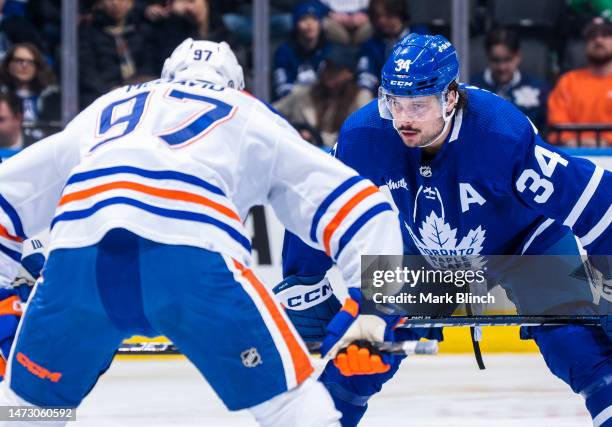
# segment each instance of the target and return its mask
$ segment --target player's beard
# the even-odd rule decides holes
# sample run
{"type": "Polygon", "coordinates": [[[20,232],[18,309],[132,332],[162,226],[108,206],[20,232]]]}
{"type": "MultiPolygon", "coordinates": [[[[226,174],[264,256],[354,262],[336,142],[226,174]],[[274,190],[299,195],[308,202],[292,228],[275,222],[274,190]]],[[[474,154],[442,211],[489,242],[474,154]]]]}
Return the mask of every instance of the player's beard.
{"type": "Polygon", "coordinates": [[[412,148],[426,147],[443,132],[445,122],[442,118],[438,118],[433,124],[428,124],[428,129],[424,130],[423,128],[418,126],[418,122],[416,122],[416,126],[408,125],[400,125],[395,127],[405,145],[412,148]],[[416,135],[408,137],[401,133],[404,131],[417,131],[416,135]]]}

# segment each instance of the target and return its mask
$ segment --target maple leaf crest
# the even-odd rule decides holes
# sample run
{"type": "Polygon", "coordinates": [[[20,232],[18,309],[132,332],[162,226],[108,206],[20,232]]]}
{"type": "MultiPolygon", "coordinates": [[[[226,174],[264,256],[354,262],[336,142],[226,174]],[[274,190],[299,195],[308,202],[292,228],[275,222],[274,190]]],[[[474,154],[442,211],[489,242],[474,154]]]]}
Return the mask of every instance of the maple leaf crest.
{"type": "Polygon", "coordinates": [[[411,237],[421,253],[430,259],[433,255],[445,257],[447,262],[449,261],[448,256],[464,263],[467,256],[471,257],[469,261],[471,268],[478,269],[483,268],[486,262],[481,256],[477,256],[482,251],[486,233],[482,226],[469,230],[468,234],[460,240],[459,244],[457,244],[457,229],[452,227],[433,211],[425,218],[419,230],[420,239],[407,223],[406,226],[411,237]]]}
{"type": "Polygon", "coordinates": [[[428,247],[439,249],[456,249],[456,229],[452,229],[449,224],[445,222],[443,218],[438,217],[436,213],[433,210],[422,224],[422,226],[419,230],[423,244],[428,247]]]}

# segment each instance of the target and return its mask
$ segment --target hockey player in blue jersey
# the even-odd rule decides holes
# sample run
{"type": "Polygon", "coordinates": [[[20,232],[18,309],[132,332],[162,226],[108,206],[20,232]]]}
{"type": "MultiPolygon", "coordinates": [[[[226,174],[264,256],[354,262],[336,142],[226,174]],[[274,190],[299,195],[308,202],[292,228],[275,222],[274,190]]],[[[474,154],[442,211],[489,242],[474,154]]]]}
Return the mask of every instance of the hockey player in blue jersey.
{"type": "MultiPolygon", "coordinates": [[[[459,65],[454,47],[444,37],[409,34],[397,44],[383,69],[378,99],[363,107],[348,118],[340,132],[334,155],[379,186],[386,185],[404,220],[408,243],[407,252],[429,256],[452,252],[461,255],[516,255],[579,254],[576,238],[590,255],[612,255],[611,227],[612,215],[612,174],[586,160],[571,157],[545,143],[529,120],[511,104],[490,92],[457,84],[459,65]],[[451,230],[444,239],[431,233],[437,226],[451,230]]],[[[612,346],[603,328],[570,325],[561,327],[535,327],[522,329],[522,338],[533,338],[551,371],[584,397],[595,426],[612,426],[612,346]]],[[[306,245],[293,235],[287,232],[283,249],[283,271],[285,279],[274,290],[305,340],[334,334],[347,316],[336,298],[325,290],[330,288],[325,275],[332,263],[325,254],[306,245]],[[325,296],[307,302],[307,295],[325,296]]],[[[359,368],[357,354],[367,353],[369,349],[357,347],[341,353],[327,366],[319,380],[326,385],[343,417],[343,426],[355,426],[366,411],[368,401],[396,371],[401,360],[388,358],[387,372],[375,373],[359,368]]],[[[566,270],[550,277],[550,283],[528,283],[532,290],[544,300],[556,299],[561,305],[568,274],[566,270]]],[[[518,292],[530,278],[528,272],[520,271],[506,278],[505,289],[518,292]]]]}

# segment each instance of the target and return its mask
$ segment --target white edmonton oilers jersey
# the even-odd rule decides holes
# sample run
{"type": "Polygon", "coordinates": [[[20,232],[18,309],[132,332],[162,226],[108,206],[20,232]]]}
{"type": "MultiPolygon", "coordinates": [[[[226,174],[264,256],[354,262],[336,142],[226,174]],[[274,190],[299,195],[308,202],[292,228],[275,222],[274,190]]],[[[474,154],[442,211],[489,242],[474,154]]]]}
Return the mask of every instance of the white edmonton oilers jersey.
{"type": "Polygon", "coordinates": [[[145,238],[161,243],[191,245],[226,254],[247,265],[251,262],[250,241],[242,222],[253,205],[270,203],[285,226],[315,247],[325,250],[337,263],[348,285],[359,285],[359,254],[402,254],[398,220],[384,197],[371,182],[360,177],[350,168],[303,141],[289,124],[260,101],[247,94],[201,81],[156,80],[115,90],[97,100],[73,120],[63,131],[37,143],[0,165],[0,268],[0,285],[7,283],[16,268],[22,240],[46,228],[51,227],[50,249],[83,247],[95,244],[112,228],[125,228],[145,238]]]}

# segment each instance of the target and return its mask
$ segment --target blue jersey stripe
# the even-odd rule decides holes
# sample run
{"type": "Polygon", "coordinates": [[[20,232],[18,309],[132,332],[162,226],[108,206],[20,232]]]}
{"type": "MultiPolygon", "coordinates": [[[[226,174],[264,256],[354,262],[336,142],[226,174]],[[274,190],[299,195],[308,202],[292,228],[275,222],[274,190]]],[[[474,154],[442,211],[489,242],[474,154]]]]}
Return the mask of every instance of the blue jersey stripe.
{"type": "Polygon", "coordinates": [[[5,246],[1,244],[0,245],[0,252],[4,253],[5,254],[15,261],[15,262],[20,263],[21,259],[21,255],[20,253],[5,246]]]}
{"type": "Polygon", "coordinates": [[[0,206],[5,212],[11,221],[15,232],[17,236],[25,239],[27,236],[25,235],[21,221],[17,212],[9,202],[0,194],[0,206]]]}
{"type": "Polygon", "coordinates": [[[142,169],[130,166],[117,166],[93,170],[74,174],[68,180],[66,185],[68,185],[104,176],[123,173],[133,174],[147,178],[162,180],[163,179],[169,179],[187,183],[201,187],[213,193],[224,196],[226,196],[221,189],[195,176],[175,171],[155,171],[142,169]]]}
{"type": "Polygon", "coordinates": [[[310,237],[312,241],[317,242],[316,232],[319,223],[322,217],[325,213],[331,204],[347,190],[358,182],[364,180],[364,178],[360,176],[353,176],[345,181],[341,184],[335,189],[326,197],[318,208],[314,215],[311,227],[310,233],[310,237]]]}
{"type": "Polygon", "coordinates": [[[115,197],[101,201],[86,209],[77,211],[68,211],[61,214],[54,218],[51,224],[52,229],[59,221],[69,221],[82,219],[90,216],[107,206],[118,204],[124,204],[132,206],[160,216],[178,219],[194,221],[213,225],[221,229],[250,252],[251,248],[250,241],[240,232],[226,223],[204,214],[187,211],[173,210],[149,205],[139,201],[125,197],[115,197]]]}
{"type": "Polygon", "coordinates": [[[361,215],[347,230],[342,236],[339,241],[338,248],[333,260],[337,260],[343,250],[350,241],[359,230],[372,218],[382,212],[387,211],[391,211],[393,210],[387,202],[383,202],[376,205],[371,208],[361,215]]]}

